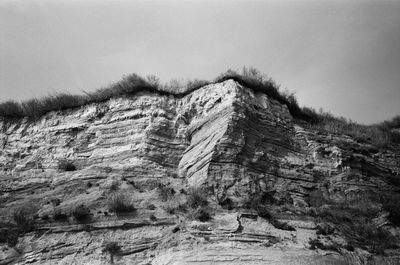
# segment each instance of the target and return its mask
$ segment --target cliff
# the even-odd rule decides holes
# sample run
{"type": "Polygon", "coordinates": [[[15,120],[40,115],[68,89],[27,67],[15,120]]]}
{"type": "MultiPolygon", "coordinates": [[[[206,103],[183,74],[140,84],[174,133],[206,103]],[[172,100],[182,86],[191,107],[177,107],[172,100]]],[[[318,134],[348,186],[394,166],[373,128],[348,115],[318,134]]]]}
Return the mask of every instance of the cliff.
{"type": "Polygon", "coordinates": [[[384,149],[345,135],[335,135],[315,130],[293,119],[286,106],[260,92],[256,92],[232,80],[202,87],[186,95],[177,96],[147,92],[140,92],[133,96],[123,97],[64,111],[51,112],[37,119],[23,119],[16,122],[0,121],[0,208],[1,238],[0,264],[145,264],[396,264],[400,261],[399,244],[400,231],[395,221],[398,202],[393,201],[399,193],[400,153],[398,144],[384,149]]]}

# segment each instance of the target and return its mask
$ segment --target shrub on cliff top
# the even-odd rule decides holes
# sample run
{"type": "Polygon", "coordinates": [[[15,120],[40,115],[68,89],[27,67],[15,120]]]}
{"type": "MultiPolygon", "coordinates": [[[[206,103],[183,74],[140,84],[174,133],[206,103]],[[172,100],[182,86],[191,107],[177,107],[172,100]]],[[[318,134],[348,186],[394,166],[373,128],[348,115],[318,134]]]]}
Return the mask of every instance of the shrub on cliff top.
{"type": "MultiPolygon", "coordinates": [[[[185,95],[201,87],[213,83],[208,81],[195,79],[195,80],[184,82],[177,80],[172,80],[170,83],[162,85],[157,77],[151,76],[144,78],[136,74],[131,74],[123,77],[120,81],[114,83],[109,86],[90,93],[85,92],[85,95],[72,95],[64,93],[50,96],[39,99],[33,99],[18,103],[14,101],[8,101],[0,104],[0,116],[11,119],[26,117],[39,117],[50,111],[56,111],[79,107],[86,104],[102,102],[114,97],[120,97],[128,95],[132,95],[138,92],[145,91],[176,95],[185,95]]],[[[288,106],[290,111],[294,117],[305,119],[312,122],[315,118],[313,113],[299,107],[296,99],[293,94],[280,92],[279,87],[273,80],[264,76],[257,69],[244,67],[241,73],[230,70],[222,74],[215,79],[214,83],[232,79],[253,90],[265,93],[269,96],[288,106]]]]}
{"type": "Polygon", "coordinates": [[[244,86],[249,88],[255,91],[264,93],[286,106],[294,118],[305,121],[316,129],[321,130],[325,130],[331,133],[344,134],[350,135],[364,141],[384,146],[389,143],[400,143],[400,131],[391,129],[400,127],[400,115],[390,121],[386,121],[379,124],[369,126],[358,124],[343,118],[334,117],[333,115],[321,111],[318,113],[314,109],[305,107],[300,107],[294,94],[286,91],[280,91],[280,87],[270,78],[264,75],[257,69],[250,67],[248,68],[244,67],[241,72],[229,70],[215,78],[213,82],[198,80],[189,81],[185,83],[180,81],[174,80],[167,84],[161,84],[158,78],[154,76],[150,76],[144,78],[136,74],[132,74],[125,76],[119,81],[112,84],[107,87],[99,89],[93,92],[87,92],[83,95],[72,95],[64,93],[54,95],[39,99],[33,99],[18,103],[14,101],[8,101],[0,104],[0,117],[11,120],[26,117],[37,118],[51,111],[56,111],[74,108],[87,104],[103,102],[111,98],[127,96],[143,91],[153,92],[165,95],[172,95],[183,96],[203,86],[214,83],[232,79],[244,86]]]}

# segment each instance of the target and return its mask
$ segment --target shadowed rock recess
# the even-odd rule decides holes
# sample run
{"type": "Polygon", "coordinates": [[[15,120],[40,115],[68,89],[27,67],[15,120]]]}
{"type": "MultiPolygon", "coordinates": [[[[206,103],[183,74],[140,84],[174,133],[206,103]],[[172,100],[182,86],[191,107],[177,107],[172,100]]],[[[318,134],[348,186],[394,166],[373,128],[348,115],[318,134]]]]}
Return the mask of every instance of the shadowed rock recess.
{"type": "Polygon", "coordinates": [[[36,120],[0,121],[0,264],[268,264],[336,264],[400,264],[399,241],[399,203],[398,199],[400,180],[400,152],[397,144],[383,150],[345,135],[334,135],[312,130],[292,118],[287,107],[261,93],[255,92],[230,79],[223,82],[205,86],[184,96],[162,95],[156,93],[142,92],[130,97],[118,98],[69,110],[48,113],[36,120]]]}

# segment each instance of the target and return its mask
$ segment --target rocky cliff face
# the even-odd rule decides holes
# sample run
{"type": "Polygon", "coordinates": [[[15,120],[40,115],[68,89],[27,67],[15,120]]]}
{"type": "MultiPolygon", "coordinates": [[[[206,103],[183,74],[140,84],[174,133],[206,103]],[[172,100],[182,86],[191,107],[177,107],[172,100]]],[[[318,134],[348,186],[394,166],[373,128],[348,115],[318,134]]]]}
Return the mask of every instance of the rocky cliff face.
{"type": "Polygon", "coordinates": [[[186,96],[178,97],[144,93],[61,112],[51,112],[36,121],[0,122],[0,213],[3,237],[0,254],[0,264],[109,264],[112,257],[115,264],[354,264],[399,264],[398,246],[399,230],[390,220],[381,200],[370,200],[375,196],[399,193],[400,153],[398,147],[381,150],[368,143],[360,143],[348,136],[326,134],[308,129],[294,121],[286,107],[260,93],[256,93],[231,80],[203,87],[186,96]],[[379,248],[351,240],[345,229],[338,228],[329,206],[342,207],[348,201],[357,207],[374,206],[377,213],[369,219],[375,228],[385,232],[394,240],[391,246],[379,248]],[[31,225],[18,234],[18,242],[8,243],[4,236],[15,227],[17,210],[29,208],[32,219],[22,225],[31,225]],[[199,200],[204,197],[209,201],[205,209],[212,218],[196,218],[192,198],[199,200]],[[118,211],[112,204],[116,200],[134,206],[135,210],[118,211]],[[107,251],[105,246],[112,241],[116,243],[115,251],[107,251]]]}

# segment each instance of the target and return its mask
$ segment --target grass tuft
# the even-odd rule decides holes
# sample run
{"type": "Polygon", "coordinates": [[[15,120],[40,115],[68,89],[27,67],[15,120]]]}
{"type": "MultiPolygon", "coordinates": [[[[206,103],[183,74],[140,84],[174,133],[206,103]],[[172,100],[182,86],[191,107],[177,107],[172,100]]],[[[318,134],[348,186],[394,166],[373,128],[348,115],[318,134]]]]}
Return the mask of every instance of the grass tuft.
{"type": "Polygon", "coordinates": [[[109,210],[117,214],[122,213],[126,213],[135,211],[135,208],[132,202],[132,201],[131,197],[127,194],[122,192],[118,192],[111,195],[109,199],[109,210]]]}

